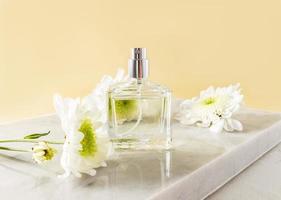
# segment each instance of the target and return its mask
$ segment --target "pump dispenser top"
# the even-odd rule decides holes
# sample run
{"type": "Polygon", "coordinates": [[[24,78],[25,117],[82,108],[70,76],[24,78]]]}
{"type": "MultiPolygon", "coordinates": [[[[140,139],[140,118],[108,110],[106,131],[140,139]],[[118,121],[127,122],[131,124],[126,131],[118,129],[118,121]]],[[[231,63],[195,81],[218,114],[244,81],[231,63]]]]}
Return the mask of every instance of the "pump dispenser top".
{"type": "Polygon", "coordinates": [[[146,55],[146,48],[132,48],[131,51],[131,56],[128,62],[128,69],[129,75],[131,78],[135,78],[139,80],[144,79],[146,79],[148,76],[148,69],[149,71],[148,65],[148,61],[146,55]]]}

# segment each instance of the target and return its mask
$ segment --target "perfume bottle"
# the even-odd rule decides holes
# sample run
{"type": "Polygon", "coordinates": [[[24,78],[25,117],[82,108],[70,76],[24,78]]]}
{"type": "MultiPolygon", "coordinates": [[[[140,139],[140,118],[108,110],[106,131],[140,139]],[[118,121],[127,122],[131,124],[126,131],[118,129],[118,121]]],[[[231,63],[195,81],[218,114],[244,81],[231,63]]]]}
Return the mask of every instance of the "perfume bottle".
{"type": "Polygon", "coordinates": [[[145,149],[169,149],[171,146],[171,140],[172,140],[170,124],[171,118],[171,91],[167,88],[149,81],[148,76],[149,71],[145,48],[133,48],[131,51],[131,58],[129,59],[128,66],[129,77],[128,81],[115,84],[116,85],[111,86],[108,92],[108,131],[115,149],[127,150],[128,149],[140,150],[145,149]]]}

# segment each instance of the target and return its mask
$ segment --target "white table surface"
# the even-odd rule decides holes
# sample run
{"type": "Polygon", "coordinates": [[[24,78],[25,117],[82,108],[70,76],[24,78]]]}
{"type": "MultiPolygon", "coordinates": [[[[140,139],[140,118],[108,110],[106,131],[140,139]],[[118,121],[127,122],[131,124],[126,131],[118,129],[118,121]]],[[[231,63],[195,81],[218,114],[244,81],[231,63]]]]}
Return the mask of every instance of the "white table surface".
{"type": "MultiPolygon", "coordinates": [[[[191,186],[202,195],[201,187],[206,190],[208,184],[212,185],[216,181],[209,181],[206,185],[207,176],[215,177],[216,173],[222,176],[222,169],[214,170],[212,176],[202,169],[211,162],[215,166],[217,160],[223,157],[231,160],[231,153],[234,149],[236,152],[248,142],[254,141],[260,133],[266,130],[273,132],[277,145],[280,133],[276,134],[281,128],[281,115],[277,113],[271,113],[256,111],[245,111],[236,116],[245,124],[245,131],[241,133],[226,133],[215,137],[210,135],[207,129],[189,128],[183,127],[178,124],[173,125],[175,140],[175,150],[166,152],[144,152],[114,155],[108,163],[108,167],[98,169],[96,177],[85,176],[80,179],[75,178],[61,179],[56,177],[63,172],[59,165],[59,156],[55,160],[42,166],[33,163],[29,155],[20,153],[0,152],[0,189],[1,199],[30,199],[64,199],[68,200],[77,199],[146,199],[150,198],[161,199],[200,199],[196,194],[192,187],[190,194],[178,194],[178,188],[173,186],[179,185],[189,191],[191,186]],[[201,174],[202,180],[194,180],[189,186],[184,180],[192,174],[196,174],[198,170],[201,174]]],[[[281,144],[279,146],[263,157],[219,190],[207,198],[213,200],[256,199],[281,199],[281,144]]],[[[27,133],[51,131],[50,139],[63,139],[63,134],[57,116],[51,115],[42,117],[10,123],[0,125],[0,138],[19,138],[27,133]]],[[[238,170],[234,167],[242,160],[226,167],[238,170]]],[[[268,149],[276,144],[268,144],[268,149]]]]}

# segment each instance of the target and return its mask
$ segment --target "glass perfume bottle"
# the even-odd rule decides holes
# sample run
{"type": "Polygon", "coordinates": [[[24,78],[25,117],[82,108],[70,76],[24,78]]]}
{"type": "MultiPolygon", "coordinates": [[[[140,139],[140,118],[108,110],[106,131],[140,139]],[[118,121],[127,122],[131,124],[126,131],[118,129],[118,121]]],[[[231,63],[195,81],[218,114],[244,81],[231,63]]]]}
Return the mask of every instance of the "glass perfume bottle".
{"type": "Polygon", "coordinates": [[[170,126],[171,116],[171,93],[169,89],[160,85],[153,83],[148,80],[148,62],[145,48],[133,48],[131,51],[131,57],[129,60],[128,72],[129,70],[129,81],[118,83],[110,87],[108,94],[108,122],[109,127],[108,131],[115,148],[123,150],[128,149],[133,149],[137,150],[146,149],[170,149],[172,139],[170,126]]]}

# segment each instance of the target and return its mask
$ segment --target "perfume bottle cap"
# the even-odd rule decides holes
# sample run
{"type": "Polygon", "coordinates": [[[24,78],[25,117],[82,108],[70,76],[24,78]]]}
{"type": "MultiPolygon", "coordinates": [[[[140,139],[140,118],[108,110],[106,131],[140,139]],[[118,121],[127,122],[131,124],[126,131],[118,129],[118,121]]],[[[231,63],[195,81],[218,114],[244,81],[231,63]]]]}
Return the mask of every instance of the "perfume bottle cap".
{"type": "Polygon", "coordinates": [[[131,57],[128,62],[128,71],[131,78],[142,79],[144,79],[148,77],[148,61],[146,57],[146,48],[132,48],[131,51],[131,57]]]}

